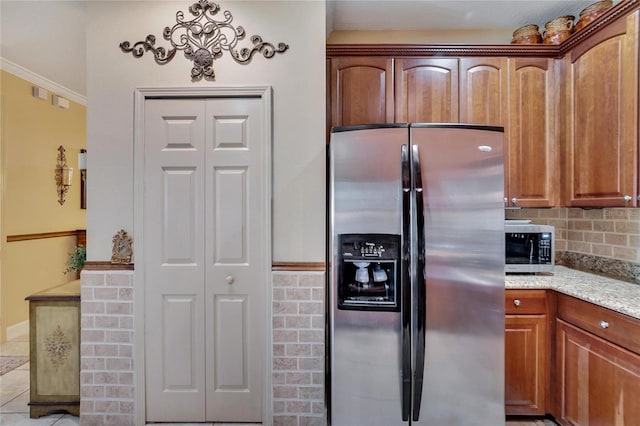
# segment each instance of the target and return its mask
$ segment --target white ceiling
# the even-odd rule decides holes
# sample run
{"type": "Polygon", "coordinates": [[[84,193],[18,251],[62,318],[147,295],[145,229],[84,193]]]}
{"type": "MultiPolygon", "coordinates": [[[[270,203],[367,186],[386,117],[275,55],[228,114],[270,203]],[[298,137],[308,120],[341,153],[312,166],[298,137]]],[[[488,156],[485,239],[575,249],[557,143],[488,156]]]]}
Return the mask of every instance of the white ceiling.
{"type": "Polygon", "coordinates": [[[86,5],[84,1],[38,1],[16,0],[0,0],[0,57],[26,69],[82,96],[86,96],[86,81],[85,74],[86,52],[86,5]]]}
{"type": "MultiPolygon", "coordinates": [[[[418,0],[327,0],[327,35],[334,30],[396,30],[515,29],[526,24],[535,23],[541,26],[550,19],[565,15],[578,16],[580,11],[594,1],[590,0],[522,0],[500,1],[472,0],[468,1],[418,0]]],[[[27,69],[81,95],[86,96],[85,64],[86,60],[86,1],[52,1],[0,0],[0,57],[27,69]]],[[[196,0],[185,0],[185,10],[191,3],[196,0]]],[[[222,4],[230,5],[234,0],[226,2],[222,0],[222,4]]],[[[167,17],[167,23],[174,17],[167,17]]]]}

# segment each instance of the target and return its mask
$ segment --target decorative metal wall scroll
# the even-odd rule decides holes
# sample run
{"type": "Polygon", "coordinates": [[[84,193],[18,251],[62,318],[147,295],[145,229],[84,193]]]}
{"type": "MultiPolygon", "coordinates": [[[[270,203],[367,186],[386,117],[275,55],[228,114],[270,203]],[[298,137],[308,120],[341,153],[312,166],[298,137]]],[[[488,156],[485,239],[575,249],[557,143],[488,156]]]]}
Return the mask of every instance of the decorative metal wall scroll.
{"type": "Polygon", "coordinates": [[[163,38],[171,43],[172,48],[155,47],[156,36],[149,34],[144,41],[139,41],[132,45],[127,41],[120,43],[120,48],[125,52],[131,52],[134,57],[141,57],[147,51],[153,52],[157,64],[166,64],[174,57],[177,50],[183,50],[186,57],[193,61],[193,67],[191,71],[191,79],[198,80],[204,77],[208,79],[214,79],[213,61],[222,55],[224,50],[229,51],[233,58],[239,63],[248,63],[256,52],[260,52],[266,58],[271,58],[277,53],[282,53],[290,47],[282,41],[275,46],[271,43],[263,41],[261,37],[257,35],[251,36],[252,48],[243,48],[238,51],[236,47],[238,41],[244,39],[245,33],[243,27],[231,25],[233,18],[228,9],[223,12],[224,20],[216,20],[215,18],[220,9],[219,5],[208,0],[200,0],[189,7],[189,11],[195,18],[191,20],[185,20],[183,11],[176,12],[176,24],[172,27],[164,27],[163,38]]]}

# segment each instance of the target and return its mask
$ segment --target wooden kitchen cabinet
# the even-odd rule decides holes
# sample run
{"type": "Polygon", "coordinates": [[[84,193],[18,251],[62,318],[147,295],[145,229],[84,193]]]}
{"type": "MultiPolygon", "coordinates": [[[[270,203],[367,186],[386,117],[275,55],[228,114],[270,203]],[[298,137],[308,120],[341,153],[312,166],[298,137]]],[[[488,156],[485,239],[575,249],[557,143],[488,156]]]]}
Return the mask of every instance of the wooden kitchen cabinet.
{"type": "Polygon", "coordinates": [[[558,299],[558,308],[556,352],[557,372],[556,381],[558,412],[553,414],[562,425],[622,425],[629,426],[640,425],[640,321],[568,296],[560,295],[558,299]]]}
{"type": "Polygon", "coordinates": [[[457,123],[459,115],[458,72],[458,58],[401,58],[395,60],[395,121],[410,123],[421,122],[444,123],[457,123]]]}
{"type": "Polygon", "coordinates": [[[384,57],[341,57],[330,59],[330,72],[329,103],[331,107],[331,127],[379,123],[394,123],[393,59],[384,57]]]}
{"type": "Polygon", "coordinates": [[[330,59],[330,86],[331,122],[333,126],[397,122],[457,122],[507,127],[507,58],[407,58],[375,57],[336,57],[330,59]]]}
{"type": "Polygon", "coordinates": [[[62,410],[79,417],[80,394],[80,280],[76,280],[26,297],[29,302],[30,350],[30,417],[34,418],[62,410]]]}
{"type": "MultiPolygon", "coordinates": [[[[460,61],[460,122],[464,123],[497,126],[504,126],[506,131],[508,126],[508,70],[506,57],[462,57],[460,61]]],[[[505,137],[509,137],[506,132],[505,137]]]]}
{"type": "Polygon", "coordinates": [[[506,205],[513,207],[552,207],[558,204],[560,180],[559,175],[558,147],[556,129],[558,81],[554,58],[511,58],[509,62],[509,128],[508,146],[506,146],[505,169],[506,205]]]}
{"type": "Polygon", "coordinates": [[[397,59],[386,57],[340,57],[330,59],[329,102],[331,106],[331,126],[342,126],[379,123],[405,122],[458,122],[458,59],[411,58],[397,59]]]}
{"type": "Polygon", "coordinates": [[[507,415],[543,415],[548,412],[547,401],[549,378],[549,344],[548,321],[546,292],[542,290],[507,290],[505,309],[506,314],[505,323],[505,410],[507,415]]]}
{"type": "Polygon", "coordinates": [[[566,93],[561,102],[566,109],[564,113],[568,117],[566,133],[565,204],[571,207],[629,207],[637,205],[638,147],[638,10],[625,17],[621,17],[590,37],[573,47],[565,57],[566,93]]]}

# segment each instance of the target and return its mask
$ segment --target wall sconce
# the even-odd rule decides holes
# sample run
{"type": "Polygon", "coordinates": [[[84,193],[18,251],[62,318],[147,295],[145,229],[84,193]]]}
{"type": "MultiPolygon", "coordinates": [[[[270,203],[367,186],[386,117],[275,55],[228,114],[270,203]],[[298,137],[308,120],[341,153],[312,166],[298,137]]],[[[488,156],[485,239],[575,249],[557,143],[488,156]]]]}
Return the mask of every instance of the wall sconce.
{"type": "Polygon", "coordinates": [[[61,144],[58,149],[57,162],[55,172],[55,179],[57,187],[58,199],[59,204],[63,205],[65,201],[65,196],[72,182],[73,168],[69,167],[66,162],[65,149],[61,144]]]}
{"type": "Polygon", "coordinates": [[[86,187],[87,165],[87,153],[86,149],[81,149],[78,155],[78,167],[81,173],[80,178],[80,192],[81,190],[80,207],[82,209],[86,209],[86,187]]]}

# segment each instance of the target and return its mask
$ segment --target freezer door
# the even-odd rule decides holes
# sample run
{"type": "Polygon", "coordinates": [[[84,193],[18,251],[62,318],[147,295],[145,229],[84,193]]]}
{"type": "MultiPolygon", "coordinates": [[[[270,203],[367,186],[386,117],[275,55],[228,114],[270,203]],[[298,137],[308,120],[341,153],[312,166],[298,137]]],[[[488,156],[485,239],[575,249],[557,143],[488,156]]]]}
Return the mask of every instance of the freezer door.
{"type": "MultiPolygon", "coordinates": [[[[410,132],[414,165],[419,156],[422,191],[416,193],[424,208],[424,226],[420,236],[425,242],[423,271],[414,271],[415,276],[426,278],[424,286],[416,280],[413,287],[414,337],[414,368],[419,380],[421,348],[417,345],[424,345],[424,369],[422,396],[414,389],[414,414],[414,425],[473,425],[504,424],[504,276],[503,135],[500,128],[483,128],[460,125],[412,125],[410,132]],[[422,325],[419,315],[424,315],[424,342],[420,338],[422,325]],[[425,291],[426,300],[421,300],[421,291],[425,291]]],[[[415,235],[412,249],[414,265],[420,264],[419,237],[415,235]]],[[[421,203],[416,201],[413,212],[417,214],[421,203]]]]}
{"type": "MultiPolygon", "coordinates": [[[[354,287],[363,286],[370,290],[377,287],[366,283],[366,269],[369,267],[371,280],[375,280],[375,248],[372,257],[355,259],[358,251],[366,255],[371,253],[359,251],[369,243],[374,247],[384,246],[388,250],[387,243],[380,243],[380,237],[393,240],[392,236],[396,236],[398,248],[402,247],[402,173],[401,160],[402,146],[408,144],[408,125],[393,127],[364,128],[333,133],[329,153],[329,190],[330,222],[328,267],[329,281],[329,307],[330,395],[329,399],[330,421],[332,426],[382,426],[407,425],[402,419],[402,397],[401,318],[402,300],[399,308],[388,309],[382,305],[365,301],[361,304],[355,292],[351,305],[340,303],[338,287],[340,271],[343,279],[352,278],[354,287]],[[348,250],[340,250],[340,241],[358,241],[358,234],[363,237],[350,262],[348,250]]],[[[395,292],[400,295],[404,289],[402,281],[395,292]]],[[[395,271],[404,269],[403,263],[397,262],[395,271]]],[[[385,268],[387,275],[393,274],[392,268],[385,268]]]]}

